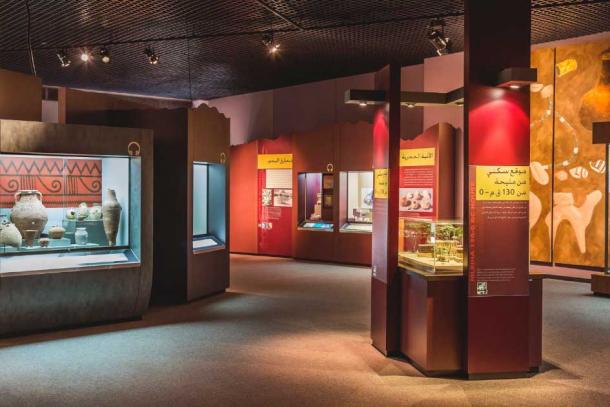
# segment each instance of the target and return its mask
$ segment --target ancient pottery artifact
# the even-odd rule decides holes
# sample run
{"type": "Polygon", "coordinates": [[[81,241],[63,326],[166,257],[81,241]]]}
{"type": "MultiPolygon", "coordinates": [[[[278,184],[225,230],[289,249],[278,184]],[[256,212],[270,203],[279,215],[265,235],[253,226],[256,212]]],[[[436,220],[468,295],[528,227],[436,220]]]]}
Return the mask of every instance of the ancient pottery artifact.
{"type": "Polygon", "coordinates": [[[80,245],[86,245],[88,241],[88,233],[85,227],[77,227],[74,235],[75,239],[75,244],[80,245]]]}
{"type": "Polygon", "coordinates": [[[102,216],[104,229],[109,245],[114,247],[116,244],[116,239],[119,227],[122,208],[116,197],[116,192],[112,189],[108,189],[105,201],[102,206],[102,216]]]}
{"type": "Polygon", "coordinates": [[[94,204],[89,210],[88,220],[97,221],[101,219],[102,217],[102,207],[98,204],[94,204]]]}
{"type": "Polygon", "coordinates": [[[65,233],[65,229],[62,227],[57,225],[52,227],[48,229],[48,234],[51,239],[59,239],[63,238],[65,233]]]}
{"type": "Polygon", "coordinates": [[[7,219],[0,219],[0,245],[2,244],[10,246],[17,248],[20,248],[22,243],[22,236],[20,232],[14,224],[9,222],[7,219]]]}
{"type": "Polygon", "coordinates": [[[47,212],[42,202],[42,194],[36,190],[20,190],[15,195],[15,204],[12,209],[11,216],[11,220],[19,230],[22,236],[25,236],[25,230],[35,230],[35,238],[37,238],[43,230],[48,220],[47,212]]]}
{"type": "Polygon", "coordinates": [[[25,246],[30,247],[32,247],[37,234],[40,231],[36,230],[25,230],[23,235],[25,244],[25,246]]]}
{"type": "Polygon", "coordinates": [[[39,244],[41,248],[45,248],[49,246],[49,239],[47,238],[40,238],[39,240],[39,244]]]}
{"type": "Polygon", "coordinates": [[[81,221],[87,219],[89,215],[89,209],[86,203],[82,202],[77,209],[77,219],[81,221]]]}

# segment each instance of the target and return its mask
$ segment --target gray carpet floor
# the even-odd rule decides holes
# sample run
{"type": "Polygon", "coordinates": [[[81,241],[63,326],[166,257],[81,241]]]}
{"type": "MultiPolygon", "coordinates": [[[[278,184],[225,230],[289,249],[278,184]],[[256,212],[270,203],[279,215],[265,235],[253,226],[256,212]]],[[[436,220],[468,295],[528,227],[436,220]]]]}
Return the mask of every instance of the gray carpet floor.
{"type": "Polygon", "coordinates": [[[591,296],[587,284],[546,280],[544,288],[544,370],[531,379],[476,381],[425,378],[405,362],[385,358],[370,345],[369,334],[370,277],[368,269],[260,257],[232,256],[232,287],[226,294],[181,306],[151,309],[143,320],[0,340],[0,406],[391,406],[466,406],[470,405],[521,406],[547,405],[558,406],[610,406],[610,299],[591,296]]]}

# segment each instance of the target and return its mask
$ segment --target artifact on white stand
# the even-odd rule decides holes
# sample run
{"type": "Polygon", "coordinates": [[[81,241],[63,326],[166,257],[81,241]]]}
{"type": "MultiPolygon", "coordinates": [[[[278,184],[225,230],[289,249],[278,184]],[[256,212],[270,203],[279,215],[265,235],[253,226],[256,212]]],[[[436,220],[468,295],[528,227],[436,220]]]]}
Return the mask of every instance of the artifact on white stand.
{"type": "Polygon", "coordinates": [[[47,212],[42,202],[42,194],[36,190],[20,190],[15,195],[15,204],[12,209],[11,214],[11,220],[19,230],[22,236],[25,236],[25,230],[35,230],[35,238],[38,238],[46,225],[48,218],[47,212]]]}
{"type": "Polygon", "coordinates": [[[117,199],[115,190],[111,189],[108,189],[106,199],[102,206],[102,216],[104,229],[109,245],[114,247],[116,244],[116,239],[120,223],[122,208],[117,199]]]}

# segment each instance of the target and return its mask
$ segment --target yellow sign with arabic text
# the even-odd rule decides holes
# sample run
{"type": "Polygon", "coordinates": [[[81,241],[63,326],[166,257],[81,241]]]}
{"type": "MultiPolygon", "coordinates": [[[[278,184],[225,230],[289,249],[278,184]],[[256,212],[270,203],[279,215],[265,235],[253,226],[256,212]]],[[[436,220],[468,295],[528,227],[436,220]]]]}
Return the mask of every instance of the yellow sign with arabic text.
{"type": "Polygon", "coordinates": [[[388,199],[388,187],[389,183],[388,172],[388,168],[382,169],[374,169],[374,198],[383,199],[388,199]]]}
{"type": "Polygon", "coordinates": [[[476,200],[489,201],[510,201],[529,200],[530,181],[529,166],[476,166],[476,200]]]}
{"type": "Polygon", "coordinates": [[[293,154],[258,154],[258,169],[292,169],[293,158],[293,154]]]}
{"type": "Polygon", "coordinates": [[[418,148],[416,149],[400,149],[400,167],[425,166],[431,166],[435,165],[435,158],[436,148],[418,148]]]}

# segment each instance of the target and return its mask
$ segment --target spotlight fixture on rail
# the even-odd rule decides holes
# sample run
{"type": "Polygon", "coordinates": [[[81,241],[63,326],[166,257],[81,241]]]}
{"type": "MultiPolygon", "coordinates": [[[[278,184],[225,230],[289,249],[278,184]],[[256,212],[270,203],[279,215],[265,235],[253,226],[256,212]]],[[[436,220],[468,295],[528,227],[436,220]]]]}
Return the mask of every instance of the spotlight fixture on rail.
{"type": "Polygon", "coordinates": [[[62,68],[66,68],[70,66],[71,64],[71,60],[68,55],[65,49],[62,49],[57,51],[57,56],[60,62],[60,64],[62,68]]]}
{"type": "Polygon", "coordinates": [[[152,47],[148,46],[144,51],[144,53],[147,57],[150,64],[153,65],[157,65],[159,61],[159,56],[157,55],[152,47]]]}
{"type": "Polygon", "coordinates": [[[111,59],[110,57],[110,53],[107,47],[103,46],[99,49],[99,54],[103,63],[106,64],[110,63],[111,59]]]}
{"type": "Polygon", "coordinates": [[[83,49],[80,54],[80,58],[82,62],[86,62],[85,63],[90,61],[93,60],[93,57],[90,51],[86,49],[83,49]]]}
{"type": "Polygon", "coordinates": [[[269,53],[273,55],[278,53],[280,49],[280,43],[279,43],[275,41],[273,32],[269,33],[267,33],[263,34],[262,38],[262,42],[263,44],[267,49],[269,53]]]}
{"type": "Polygon", "coordinates": [[[445,23],[443,19],[438,18],[431,21],[428,26],[427,31],[427,38],[430,42],[435,48],[436,52],[439,56],[448,54],[451,50],[451,41],[445,34],[445,23]]]}

